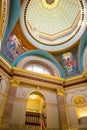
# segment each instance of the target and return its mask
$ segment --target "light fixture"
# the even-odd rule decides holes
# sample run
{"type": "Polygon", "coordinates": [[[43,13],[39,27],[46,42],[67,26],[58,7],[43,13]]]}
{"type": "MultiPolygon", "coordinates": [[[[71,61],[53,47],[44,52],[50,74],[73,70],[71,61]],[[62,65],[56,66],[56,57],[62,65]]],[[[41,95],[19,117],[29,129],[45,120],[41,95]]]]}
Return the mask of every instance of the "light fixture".
{"type": "Polygon", "coordinates": [[[36,97],[36,95],[35,94],[31,94],[29,97],[32,99],[35,99],[36,97]]]}

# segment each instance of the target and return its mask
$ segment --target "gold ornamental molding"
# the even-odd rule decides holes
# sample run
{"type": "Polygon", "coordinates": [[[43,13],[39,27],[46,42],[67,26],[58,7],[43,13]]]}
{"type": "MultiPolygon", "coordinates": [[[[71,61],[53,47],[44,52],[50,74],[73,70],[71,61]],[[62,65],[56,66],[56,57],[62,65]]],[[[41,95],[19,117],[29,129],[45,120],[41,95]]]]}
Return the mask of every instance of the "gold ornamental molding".
{"type": "Polygon", "coordinates": [[[75,96],[74,102],[75,106],[80,107],[86,106],[86,101],[85,97],[81,96],[77,96],[76,98],[75,96]]]}
{"type": "Polygon", "coordinates": [[[64,92],[65,94],[64,89],[63,87],[59,87],[61,88],[57,89],[57,95],[60,96],[64,96],[64,92]]]}
{"type": "Polygon", "coordinates": [[[87,68],[83,74],[83,76],[87,81],[87,68]]]}
{"type": "MultiPolygon", "coordinates": [[[[6,28],[8,23],[9,13],[10,4],[10,0],[0,0],[0,43],[1,43],[5,34],[6,28]]],[[[0,47],[1,49],[1,44],[0,47]]]]}
{"type": "Polygon", "coordinates": [[[47,8],[48,9],[52,9],[56,7],[58,3],[59,0],[42,0],[42,3],[43,7],[47,8]]]}
{"type": "Polygon", "coordinates": [[[11,86],[14,87],[18,87],[20,83],[20,80],[14,79],[12,79],[11,82],[11,86]]]}
{"type": "MultiPolygon", "coordinates": [[[[28,84],[29,86],[29,84],[33,85],[37,87],[38,86],[45,88],[53,89],[56,90],[62,87],[66,90],[73,88],[80,87],[84,86],[82,85],[87,85],[87,69],[79,76],[73,77],[75,78],[66,79],[55,76],[51,76],[39,74],[25,70],[20,68],[12,67],[0,57],[0,72],[10,79],[12,78],[10,77],[15,77],[16,80],[20,80],[20,82],[24,84],[28,84]]],[[[12,81],[12,85],[13,84],[17,86],[17,84],[15,80],[14,83],[12,79],[11,83],[12,81]]]]}
{"type": "Polygon", "coordinates": [[[0,55],[0,72],[6,76],[6,77],[10,78],[10,77],[12,73],[12,68],[10,64],[8,64],[0,55]]]}

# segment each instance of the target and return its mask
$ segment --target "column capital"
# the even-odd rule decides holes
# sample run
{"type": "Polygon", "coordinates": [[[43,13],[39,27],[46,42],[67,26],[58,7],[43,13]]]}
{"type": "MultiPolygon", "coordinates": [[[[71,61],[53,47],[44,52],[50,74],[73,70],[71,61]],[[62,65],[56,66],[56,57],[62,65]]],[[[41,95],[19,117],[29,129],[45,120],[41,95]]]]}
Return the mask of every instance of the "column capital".
{"type": "Polygon", "coordinates": [[[12,79],[11,82],[10,82],[12,87],[18,87],[19,83],[20,85],[20,80],[14,79],[12,79]]]}
{"type": "Polygon", "coordinates": [[[61,87],[57,89],[57,95],[60,96],[64,96],[64,89],[65,88],[61,87]]]}

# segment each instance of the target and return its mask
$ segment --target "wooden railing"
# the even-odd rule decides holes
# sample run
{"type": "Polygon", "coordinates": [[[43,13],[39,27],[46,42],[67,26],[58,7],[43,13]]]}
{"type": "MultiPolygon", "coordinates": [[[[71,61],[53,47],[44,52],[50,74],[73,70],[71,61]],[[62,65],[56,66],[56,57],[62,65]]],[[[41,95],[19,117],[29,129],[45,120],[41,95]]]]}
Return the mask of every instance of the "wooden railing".
{"type": "Polygon", "coordinates": [[[28,125],[33,125],[40,126],[40,120],[41,116],[40,113],[30,112],[26,112],[26,119],[25,124],[28,125]]]}

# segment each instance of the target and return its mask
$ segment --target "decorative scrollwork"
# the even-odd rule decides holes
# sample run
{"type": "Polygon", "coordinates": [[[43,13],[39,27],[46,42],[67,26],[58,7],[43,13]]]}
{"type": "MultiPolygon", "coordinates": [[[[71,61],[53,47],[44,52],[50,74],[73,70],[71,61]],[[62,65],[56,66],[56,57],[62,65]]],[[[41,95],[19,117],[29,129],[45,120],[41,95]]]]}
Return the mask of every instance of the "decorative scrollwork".
{"type": "Polygon", "coordinates": [[[63,88],[59,88],[58,90],[57,88],[57,95],[62,96],[64,95],[64,89],[63,88]]]}
{"type": "Polygon", "coordinates": [[[81,107],[86,105],[86,102],[85,97],[81,96],[77,96],[74,100],[74,103],[77,107],[81,107]]]}
{"type": "Polygon", "coordinates": [[[11,86],[16,87],[18,87],[19,83],[20,85],[20,80],[14,79],[12,79],[11,82],[11,86]]]}

